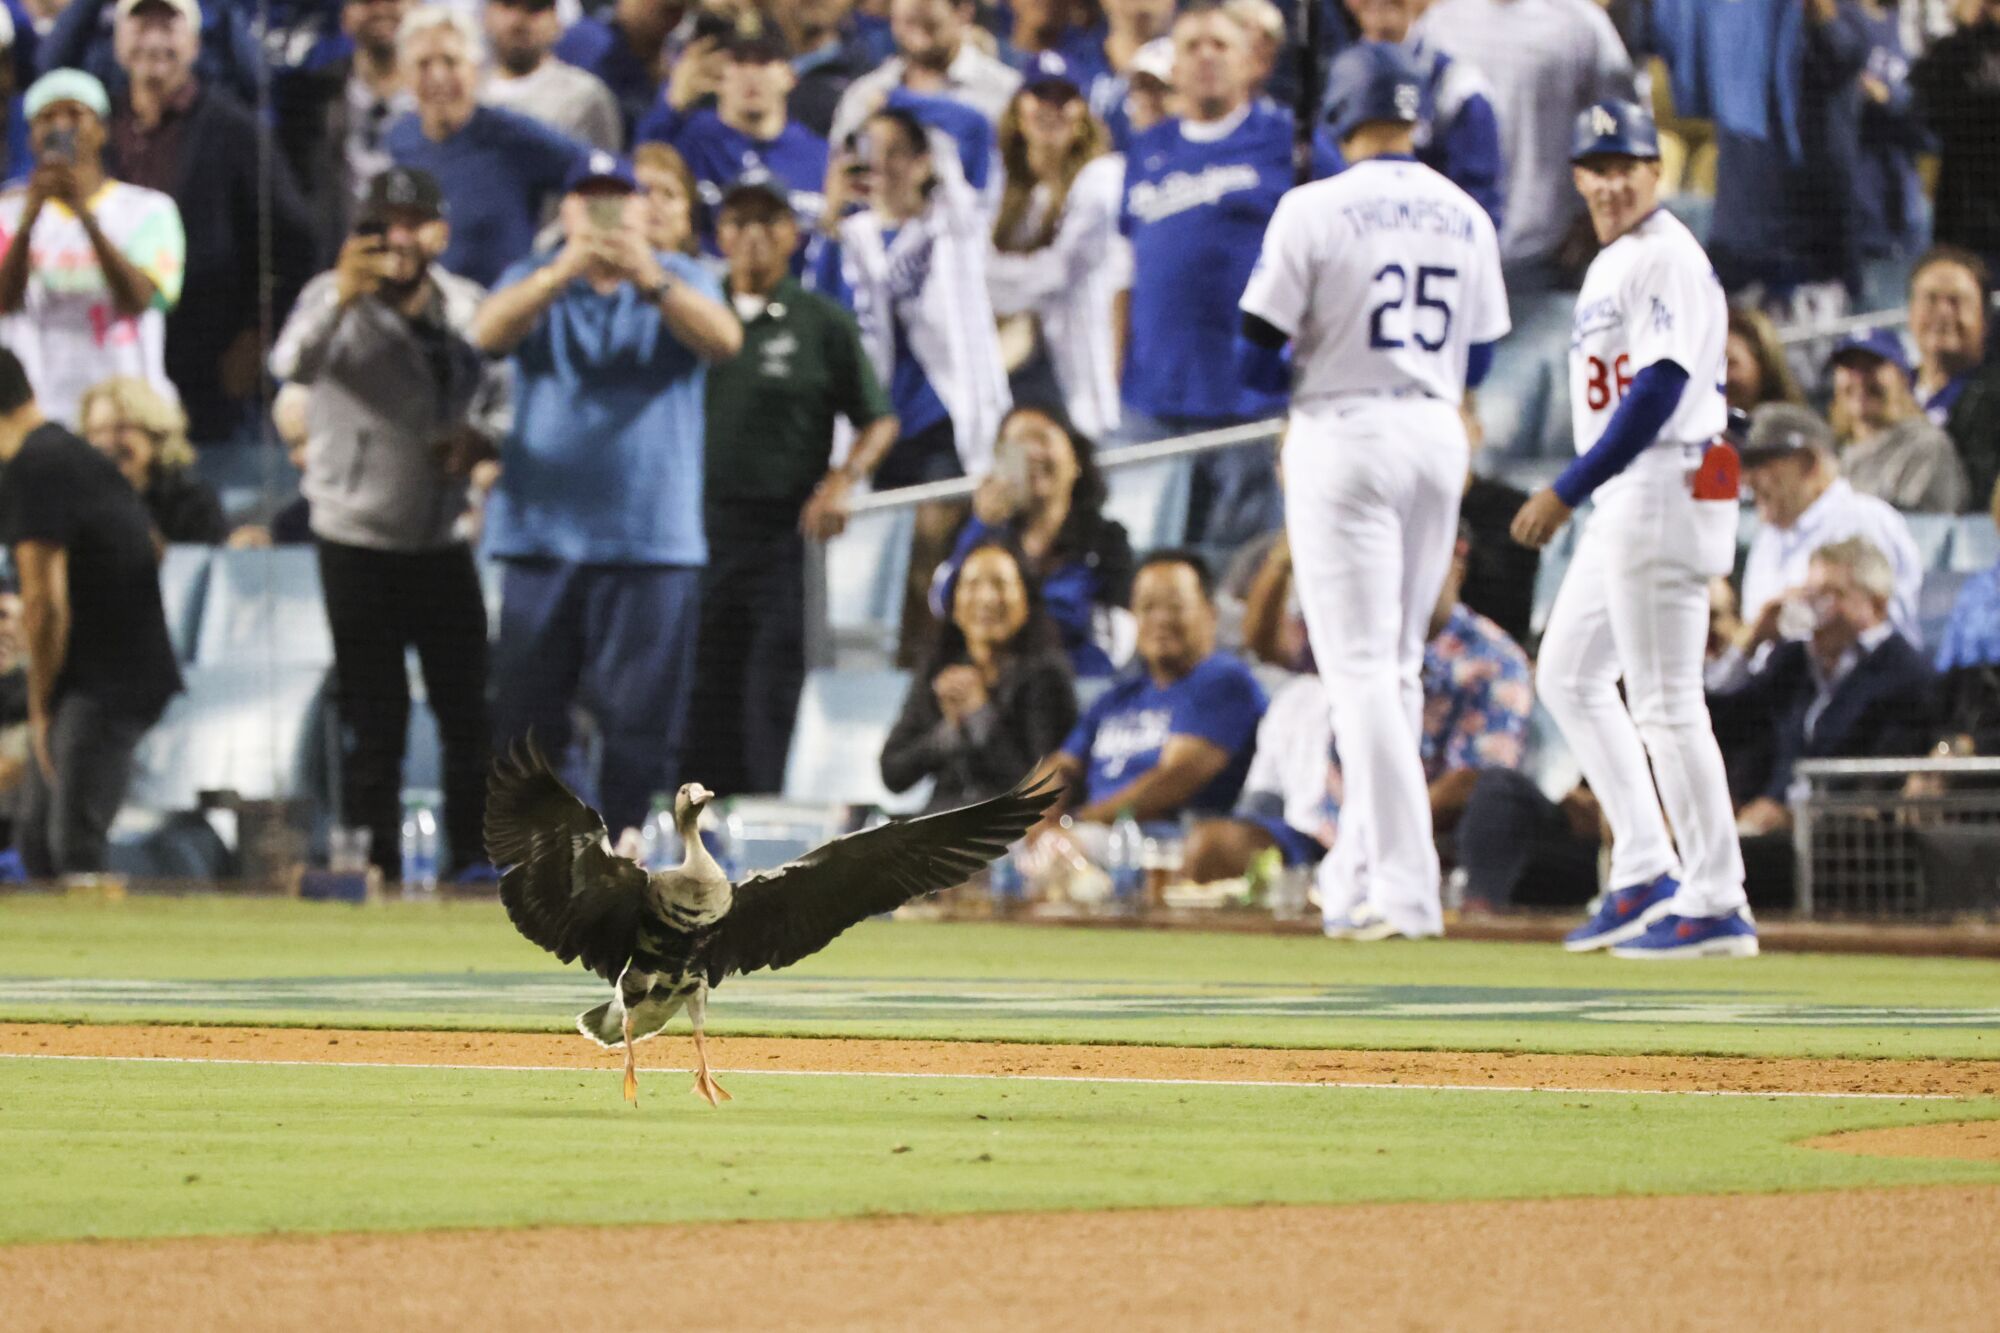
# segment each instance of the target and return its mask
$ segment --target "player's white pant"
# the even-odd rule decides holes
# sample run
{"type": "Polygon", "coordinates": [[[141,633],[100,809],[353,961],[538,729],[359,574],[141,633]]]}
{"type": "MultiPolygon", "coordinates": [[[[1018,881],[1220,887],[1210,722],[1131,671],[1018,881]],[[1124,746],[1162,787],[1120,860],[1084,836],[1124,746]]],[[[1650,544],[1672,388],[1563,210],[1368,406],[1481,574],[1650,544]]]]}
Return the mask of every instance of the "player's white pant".
{"type": "Polygon", "coordinates": [[[1297,589],[1317,666],[1327,690],[1345,792],[1335,848],[1318,872],[1323,912],[1333,922],[1367,902],[1405,935],[1441,933],[1440,872],[1420,751],[1422,658],[1430,618],[1448,573],[1468,461],[1467,438],[1455,406],[1425,397],[1350,396],[1298,407],[1292,414],[1284,451],[1286,521],[1297,589]]]}
{"type": "Polygon", "coordinates": [[[1537,692],[1559,726],[1604,811],[1614,838],[1610,883],[1618,889],[1674,872],[1682,881],[1671,910],[1689,916],[1719,916],[1745,905],[1744,871],[1721,757],[1703,694],[1703,662],[1709,622],[1708,578],[1728,570],[1734,551],[1737,504],[1694,501],[1686,478],[1689,456],[1677,448],[1655,446],[1600,491],[1552,609],[1538,658],[1537,692]]]}

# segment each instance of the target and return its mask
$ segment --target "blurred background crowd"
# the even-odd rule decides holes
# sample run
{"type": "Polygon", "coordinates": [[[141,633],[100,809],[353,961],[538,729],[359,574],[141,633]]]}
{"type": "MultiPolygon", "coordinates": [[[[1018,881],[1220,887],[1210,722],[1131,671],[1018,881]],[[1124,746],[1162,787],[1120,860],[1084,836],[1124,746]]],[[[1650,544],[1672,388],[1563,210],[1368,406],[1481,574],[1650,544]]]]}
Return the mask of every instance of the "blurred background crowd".
{"type": "Polygon", "coordinates": [[[1117,449],[1278,419],[1285,400],[1238,383],[1231,369],[1237,302],[1279,195],[1344,165],[1316,124],[1320,72],[1353,42],[1401,44],[1428,74],[1418,149],[1498,223],[1516,329],[1466,416],[1477,443],[1454,575],[1432,621],[1424,755],[1438,827],[1469,903],[1574,905],[1595,892],[1602,822],[1532,705],[1532,650],[1567,544],[1536,556],[1505,536],[1514,509],[1570,455],[1565,364],[1572,293],[1592,250],[1566,157],[1574,114],[1602,97],[1640,98],[1660,113],[1668,204],[1703,237],[1733,304],[1726,392],[1745,413],[1746,517],[1740,577],[1715,585],[1710,681],[1759,906],[1790,901],[1791,768],[1803,757],[1991,753],[2000,743],[2000,364],[1991,353],[1992,266],[2000,260],[2000,0],[1325,0],[1013,0],[257,0],[6,0],[0,15],[9,186],[0,197],[0,343],[18,358],[41,413],[84,438],[144,505],[182,694],[93,700],[127,744],[115,783],[87,782],[36,740],[53,704],[92,691],[81,671],[31,689],[42,577],[23,566],[0,601],[0,779],[28,875],[162,868],[144,841],[193,806],[232,705],[325,752],[325,790],[281,777],[265,795],[310,795],[392,880],[432,820],[430,877],[486,876],[478,830],[487,755],[531,730],[621,833],[684,779],[726,795],[904,793],[904,809],[987,796],[1043,764],[1071,778],[1070,833],[1034,869],[1119,857],[1121,817],[1175,840],[1178,869],[1197,882],[1313,864],[1339,835],[1340,762],[1296,612],[1271,438],[1123,468],[1117,449]],[[877,584],[875,658],[829,657],[816,642],[843,584],[877,584]],[[311,616],[272,608],[305,585],[311,616]]]}

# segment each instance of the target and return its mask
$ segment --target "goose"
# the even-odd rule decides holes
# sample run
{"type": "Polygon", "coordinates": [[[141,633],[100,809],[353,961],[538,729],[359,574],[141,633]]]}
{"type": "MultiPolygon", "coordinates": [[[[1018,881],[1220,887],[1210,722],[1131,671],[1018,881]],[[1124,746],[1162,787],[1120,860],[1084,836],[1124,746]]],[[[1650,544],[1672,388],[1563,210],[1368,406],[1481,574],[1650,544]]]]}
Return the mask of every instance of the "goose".
{"type": "Polygon", "coordinates": [[[713,795],[696,782],[678,788],[673,814],[687,852],[681,866],[651,873],[613,848],[602,816],[569,791],[530,735],[492,763],[484,821],[487,852],[502,874],[499,891],[509,918],[525,937],[566,963],[578,960],[614,987],[610,999],[579,1016],[578,1031],[606,1049],[624,1047],[624,1098],[639,1099],[633,1043],[659,1034],[683,1007],[689,1014],[696,1054],[695,1091],[713,1107],[730,1098],[710,1070],[704,1034],[708,992],[730,975],[791,965],[818,952],[855,924],[922,896],[963,882],[1024,834],[1058,798],[1061,784],[1027,780],[1001,796],[928,816],[891,822],[835,839],[783,866],[733,884],[698,836],[698,820],[713,795]]]}

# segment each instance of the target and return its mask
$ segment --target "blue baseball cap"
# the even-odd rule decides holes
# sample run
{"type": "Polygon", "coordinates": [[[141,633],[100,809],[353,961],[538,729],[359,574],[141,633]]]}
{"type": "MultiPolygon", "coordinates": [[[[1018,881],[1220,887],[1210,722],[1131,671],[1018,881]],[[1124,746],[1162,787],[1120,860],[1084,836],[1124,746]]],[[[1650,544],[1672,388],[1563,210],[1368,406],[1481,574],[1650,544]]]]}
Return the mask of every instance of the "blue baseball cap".
{"type": "Polygon", "coordinates": [[[1080,86],[1068,61],[1061,54],[1051,51],[1036,53],[1023,70],[1023,90],[1033,94],[1045,91],[1059,92],[1066,98],[1080,95],[1080,86]]]}
{"type": "Polygon", "coordinates": [[[1335,141],[1343,140],[1365,123],[1382,122],[1415,125],[1421,114],[1423,99],[1423,76],[1411,59],[1398,45],[1382,42],[1363,42],[1349,47],[1330,65],[1323,117],[1335,141]]]}
{"type": "Polygon", "coordinates": [[[1658,159],[1660,155],[1656,126],[1650,113],[1636,103],[1618,99],[1610,99],[1593,105],[1579,114],[1574,125],[1571,154],[1572,163],[1594,156],[1626,156],[1644,159],[1658,159]]]}
{"type": "Polygon", "coordinates": [[[108,121],[110,110],[109,99],[103,84],[95,77],[79,69],[61,68],[45,74],[31,84],[24,96],[23,109],[25,117],[31,121],[49,106],[62,102],[73,102],[90,110],[102,121],[108,121]]]}
{"type": "Polygon", "coordinates": [[[600,183],[617,185],[627,191],[636,192],[639,187],[630,161],[606,151],[598,150],[590,152],[576,161],[565,180],[564,193],[571,193],[587,185],[600,183]]]}
{"type": "Polygon", "coordinates": [[[1866,359],[1884,361],[1894,365],[1906,375],[1911,373],[1912,368],[1901,338],[1891,329],[1871,328],[1848,335],[1835,348],[1828,358],[1827,366],[1832,367],[1866,359]]]}

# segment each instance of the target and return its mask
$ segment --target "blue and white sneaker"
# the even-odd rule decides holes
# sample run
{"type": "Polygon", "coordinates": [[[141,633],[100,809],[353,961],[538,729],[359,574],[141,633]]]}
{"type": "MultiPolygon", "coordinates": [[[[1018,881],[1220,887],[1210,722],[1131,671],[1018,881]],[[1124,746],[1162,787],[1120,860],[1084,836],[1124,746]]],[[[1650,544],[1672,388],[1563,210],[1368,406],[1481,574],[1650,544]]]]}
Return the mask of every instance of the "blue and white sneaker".
{"type": "Polygon", "coordinates": [[[1741,910],[1714,917],[1688,917],[1675,914],[1664,915],[1638,936],[1610,950],[1612,957],[1631,959],[1658,959],[1756,956],[1759,952],[1757,930],[1741,910]]]}
{"type": "Polygon", "coordinates": [[[1598,909],[1588,922],[1566,935],[1563,942],[1567,951],[1580,952],[1609,947],[1640,935],[1654,922],[1666,914],[1671,900],[1680,887],[1678,879],[1668,874],[1662,874],[1651,881],[1612,890],[1601,897],[1598,909]]]}

